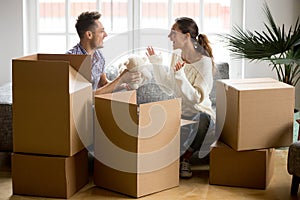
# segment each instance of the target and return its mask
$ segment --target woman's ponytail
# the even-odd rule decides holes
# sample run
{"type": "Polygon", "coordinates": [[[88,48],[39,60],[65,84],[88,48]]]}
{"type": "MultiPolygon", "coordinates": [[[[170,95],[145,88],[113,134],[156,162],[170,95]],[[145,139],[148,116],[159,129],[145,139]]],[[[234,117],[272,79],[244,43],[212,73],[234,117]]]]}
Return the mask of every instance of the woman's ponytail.
{"type": "Polygon", "coordinates": [[[213,58],[212,49],[213,48],[211,48],[209,43],[210,43],[206,35],[202,34],[199,34],[198,37],[198,41],[201,46],[206,50],[209,56],[213,58]]]}
{"type": "Polygon", "coordinates": [[[199,44],[202,46],[207,53],[210,58],[211,56],[213,67],[213,72],[215,72],[215,66],[214,59],[211,46],[210,47],[210,43],[207,36],[204,34],[199,34],[197,39],[199,44]]]}

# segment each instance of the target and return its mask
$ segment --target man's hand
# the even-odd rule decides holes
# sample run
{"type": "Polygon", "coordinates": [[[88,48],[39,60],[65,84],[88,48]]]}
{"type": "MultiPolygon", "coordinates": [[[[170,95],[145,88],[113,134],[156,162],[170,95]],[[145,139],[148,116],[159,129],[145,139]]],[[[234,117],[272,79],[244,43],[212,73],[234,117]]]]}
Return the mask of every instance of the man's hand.
{"type": "Polygon", "coordinates": [[[130,71],[126,69],[120,74],[121,82],[122,83],[138,83],[141,79],[141,73],[139,72],[130,72],[130,71]]]}

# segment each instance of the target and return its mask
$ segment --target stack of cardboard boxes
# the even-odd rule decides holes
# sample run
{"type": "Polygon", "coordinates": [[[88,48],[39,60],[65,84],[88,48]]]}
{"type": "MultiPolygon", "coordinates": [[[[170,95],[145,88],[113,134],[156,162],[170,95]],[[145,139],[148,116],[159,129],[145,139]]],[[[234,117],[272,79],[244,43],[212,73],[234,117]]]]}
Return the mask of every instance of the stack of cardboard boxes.
{"type": "Polygon", "coordinates": [[[293,134],[293,114],[295,98],[294,87],[270,78],[253,78],[255,79],[227,80],[221,80],[217,81],[217,95],[216,108],[217,114],[216,127],[216,131],[220,136],[219,141],[212,147],[210,157],[210,175],[209,180],[210,184],[265,189],[270,182],[274,169],[274,148],[279,147],[285,147],[291,145],[293,134]]]}
{"type": "Polygon", "coordinates": [[[12,170],[13,194],[29,195],[36,196],[66,198],[70,197],[88,182],[88,156],[85,147],[91,144],[92,140],[92,89],[90,81],[91,74],[91,61],[90,56],[82,55],[61,55],[37,54],[13,60],[13,139],[12,170]]]}

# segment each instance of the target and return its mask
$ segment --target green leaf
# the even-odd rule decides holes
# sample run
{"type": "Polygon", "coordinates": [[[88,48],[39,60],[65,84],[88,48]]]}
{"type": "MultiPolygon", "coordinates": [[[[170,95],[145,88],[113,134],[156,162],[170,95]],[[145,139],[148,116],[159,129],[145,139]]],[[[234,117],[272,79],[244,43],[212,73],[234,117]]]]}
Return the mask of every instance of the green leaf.
{"type": "Polygon", "coordinates": [[[267,4],[265,2],[263,10],[267,18],[267,22],[263,24],[266,30],[261,32],[244,29],[238,26],[233,26],[233,34],[220,35],[226,42],[229,50],[234,58],[238,59],[245,58],[250,60],[248,61],[268,61],[272,67],[272,70],[276,70],[278,80],[286,82],[290,84],[297,84],[299,80],[300,50],[300,27],[299,16],[297,19],[294,27],[286,28],[284,24],[280,27],[276,23],[267,4]]]}

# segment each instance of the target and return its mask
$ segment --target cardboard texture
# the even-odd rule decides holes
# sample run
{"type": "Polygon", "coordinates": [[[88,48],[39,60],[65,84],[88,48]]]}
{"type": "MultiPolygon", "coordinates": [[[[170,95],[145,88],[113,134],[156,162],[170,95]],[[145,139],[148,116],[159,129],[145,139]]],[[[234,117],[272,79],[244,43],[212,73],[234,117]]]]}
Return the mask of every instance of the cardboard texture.
{"type": "Polygon", "coordinates": [[[179,186],[179,148],[181,116],[181,103],[180,99],[174,99],[137,105],[136,102],[136,91],[129,91],[95,96],[95,152],[94,181],[95,185],[131,196],[136,197],[140,197],[174,187],[179,186]]]}
{"type": "Polygon", "coordinates": [[[15,152],[69,156],[73,155],[92,143],[92,131],[93,127],[92,122],[92,111],[93,95],[91,83],[89,81],[91,74],[91,61],[90,56],[86,55],[44,54],[37,54],[12,60],[13,70],[13,151],[15,152]]]}
{"type": "Polygon", "coordinates": [[[86,150],[82,150],[73,156],[69,157],[49,156],[45,156],[29,154],[12,153],[12,174],[13,194],[23,195],[38,196],[56,198],[69,198],[81,188],[88,183],[89,178],[88,169],[88,155],[86,150]]]}
{"type": "Polygon", "coordinates": [[[217,142],[217,143],[213,145],[210,154],[210,164],[209,183],[211,184],[227,186],[243,187],[261,189],[266,189],[268,186],[272,178],[274,170],[274,162],[275,150],[274,148],[266,149],[255,150],[241,151],[236,151],[228,146],[221,142],[217,142]]]}
{"type": "Polygon", "coordinates": [[[218,80],[216,84],[216,93],[217,97],[216,102],[216,110],[217,114],[216,125],[216,129],[217,133],[221,134],[220,140],[238,151],[259,149],[263,148],[282,147],[288,146],[291,144],[293,135],[293,124],[295,96],[295,91],[294,87],[270,78],[259,78],[257,79],[218,80]]]}
{"type": "Polygon", "coordinates": [[[162,169],[156,170],[152,172],[146,173],[131,173],[119,171],[107,166],[96,160],[94,162],[94,184],[97,186],[120,193],[128,195],[134,197],[140,197],[175,187],[179,187],[179,162],[178,160],[172,163],[168,166],[162,169]]]}

